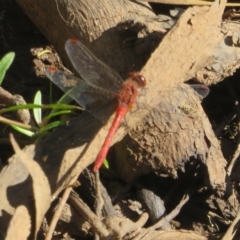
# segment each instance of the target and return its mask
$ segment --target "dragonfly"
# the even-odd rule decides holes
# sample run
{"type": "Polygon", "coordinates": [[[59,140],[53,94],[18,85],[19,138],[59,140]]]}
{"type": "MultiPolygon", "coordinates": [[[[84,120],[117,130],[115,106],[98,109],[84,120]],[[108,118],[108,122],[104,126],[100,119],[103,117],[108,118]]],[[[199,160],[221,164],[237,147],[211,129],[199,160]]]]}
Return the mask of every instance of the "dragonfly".
{"type": "MultiPolygon", "coordinates": [[[[128,111],[132,108],[140,92],[147,84],[146,78],[138,72],[133,72],[129,73],[129,77],[124,81],[122,79],[116,72],[96,57],[79,41],[75,39],[69,39],[65,44],[65,49],[72,64],[82,78],[81,79],[52,67],[45,70],[45,73],[48,78],[62,90],[65,92],[79,104],[104,123],[106,122],[112,111],[116,111],[115,117],[110,128],[107,136],[96,158],[93,169],[94,172],[98,171],[106,158],[109,149],[113,138],[116,132],[128,111]]],[[[203,98],[209,93],[209,89],[205,85],[195,84],[193,88],[198,90],[199,95],[203,98]]]]}

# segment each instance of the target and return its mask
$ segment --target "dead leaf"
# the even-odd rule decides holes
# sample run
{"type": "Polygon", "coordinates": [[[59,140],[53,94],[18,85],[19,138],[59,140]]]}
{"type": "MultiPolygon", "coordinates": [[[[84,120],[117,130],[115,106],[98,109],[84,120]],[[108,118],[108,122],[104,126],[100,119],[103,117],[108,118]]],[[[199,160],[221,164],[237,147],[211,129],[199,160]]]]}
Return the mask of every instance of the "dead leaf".
{"type": "Polygon", "coordinates": [[[26,207],[21,205],[22,206],[17,207],[15,212],[12,218],[8,228],[7,233],[5,240],[16,240],[14,239],[22,240],[26,240],[30,234],[31,222],[29,213],[26,207]]]}
{"type": "MultiPolygon", "coordinates": [[[[24,152],[20,149],[13,136],[14,135],[10,135],[10,139],[14,150],[15,152],[24,164],[27,167],[32,178],[33,183],[33,187],[35,204],[36,215],[35,224],[36,227],[34,236],[36,237],[41,224],[43,218],[50,205],[51,201],[51,192],[49,183],[47,178],[45,174],[42,170],[37,162],[32,159],[24,152]]],[[[20,215],[18,216],[22,219],[20,215]]]]}

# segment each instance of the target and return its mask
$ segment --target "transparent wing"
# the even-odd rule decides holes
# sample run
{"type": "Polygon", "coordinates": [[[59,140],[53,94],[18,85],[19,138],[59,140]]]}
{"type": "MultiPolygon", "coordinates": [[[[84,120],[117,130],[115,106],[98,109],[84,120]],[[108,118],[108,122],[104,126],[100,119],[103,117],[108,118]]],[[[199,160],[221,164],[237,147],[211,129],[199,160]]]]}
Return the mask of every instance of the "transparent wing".
{"type": "Polygon", "coordinates": [[[201,84],[189,84],[189,86],[193,88],[198,95],[201,100],[202,100],[210,93],[210,89],[205,85],[201,84]]]}
{"type": "Polygon", "coordinates": [[[83,44],[78,41],[74,39],[70,39],[66,42],[65,47],[66,51],[74,67],[83,79],[87,82],[91,83],[91,84],[108,90],[117,93],[120,91],[123,81],[119,75],[112,69],[105,64],[94,56],[83,44]]]}
{"type": "MultiPolygon", "coordinates": [[[[159,104],[148,110],[147,106],[142,104],[142,102],[136,106],[138,112],[133,110],[131,116],[128,116],[133,124],[128,126],[135,128],[130,133],[131,137],[130,141],[121,141],[121,148],[127,147],[134,150],[135,155],[143,161],[152,158],[152,166],[159,170],[159,167],[173,176],[177,176],[176,169],[184,169],[185,162],[190,157],[200,155],[204,160],[209,150],[206,141],[206,131],[211,131],[211,125],[207,124],[206,117],[201,107],[198,97],[190,87],[185,84],[181,84],[170,91],[155,92],[155,94],[158,98],[159,104]],[[135,123],[140,119],[142,120],[140,124],[135,123]],[[143,156],[143,151],[148,153],[143,156]],[[142,117],[139,111],[143,111],[142,117]],[[169,171],[170,167],[173,171],[169,171]]],[[[145,97],[150,97],[147,103],[155,102],[154,98],[154,91],[145,97]]],[[[133,158],[127,158],[128,163],[133,164],[136,158],[134,154],[133,158]]],[[[117,158],[116,163],[119,162],[117,158]]]]}
{"type": "MultiPolygon", "coordinates": [[[[173,132],[178,132],[180,128],[185,129],[194,127],[194,122],[201,120],[202,116],[201,108],[198,100],[199,96],[195,94],[191,88],[199,90],[202,86],[205,90],[205,85],[193,85],[181,84],[170,90],[155,91],[155,90],[147,89],[148,92],[138,97],[136,105],[136,109],[131,110],[131,116],[128,115],[127,118],[130,117],[134,123],[134,118],[136,117],[135,123],[140,119],[141,119],[141,115],[154,119],[154,123],[149,120],[148,126],[158,126],[162,133],[173,132]]],[[[206,95],[208,93],[208,89],[206,86],[206,93],[201,91],[201,94],[206,95]]],[[[195,127],[198,128],[197,125],[195,127]]]]}
{"type": "MultiPolygon", "coordinates": [[[[91,85],[76,77],[72,75],[69,75],[61,71],[54,68],[50,68],[45,70],[46,76],[63,91],[68,93],[71,98],[72,98],[84,108],[92,113],[95,112],[94,116],[98,115],[96,110],[103,109],[110,105],[114,102],[117,102],[117,96],[114,94],[104,89],[91,85]]],[[[97,116],[102,122],[105,117],[101,117],[97,116]]],[[[104,109],[102,112],[104,113],[104,109]]]]}

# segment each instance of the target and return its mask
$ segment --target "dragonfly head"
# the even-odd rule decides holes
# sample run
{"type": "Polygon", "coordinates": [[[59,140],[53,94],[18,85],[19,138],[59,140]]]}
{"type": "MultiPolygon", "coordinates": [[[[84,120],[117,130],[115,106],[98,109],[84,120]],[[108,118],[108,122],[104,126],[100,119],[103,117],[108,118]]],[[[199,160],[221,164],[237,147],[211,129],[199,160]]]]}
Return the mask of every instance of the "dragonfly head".
{"type": "Polygon", "coordinates": [[[140,72],[130,72],[129,75],[129,77],[133,80],[137,82],[140,87],[145,87],[146,85],[146,81],[145,77],[140,74],[140,72]]]}

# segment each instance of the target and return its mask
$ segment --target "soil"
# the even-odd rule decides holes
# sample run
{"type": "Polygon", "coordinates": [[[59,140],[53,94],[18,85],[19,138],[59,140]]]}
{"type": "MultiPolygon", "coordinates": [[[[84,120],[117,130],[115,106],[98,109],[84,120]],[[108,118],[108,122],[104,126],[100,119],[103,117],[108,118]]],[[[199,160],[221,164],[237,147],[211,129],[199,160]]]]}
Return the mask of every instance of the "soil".
{"type": "MultiPolygon", "coordinates": [[[[50,85],[49,80],[44,73],[44,64],[48,64],[54,63],[62,69],[62,65],[58,57],[44,36],[28,18],[15,1],[1,1],[0,24],[1,34],[0,43],[1,41],[0,56],[2,57],[9,52],[15,52],[15,58],[11,66],[7,72],[4,80],[2,84],[2,87],[13,95],[17,94],[22,96],[27,103],[32,103],[35,95],[37,91],[41,91],[42,95],[42,103],[50,103],[50,85]],[[36,55],[47,48],[51,51],[47,57],[42,60],[38,59],[36,55]]],[[[4,146],[1,157],[2,161],[5,162],[8,157],[12,155],[11,147],[4,146]]],[[[62,94],[60,90],[57,87],[53,86],[54,90],[53,92],[52,101],[57,100],[62,94]]],[[[3,139],[8,138],[9,131],[12,132],[8,127],[1,126],[2,131],[1,136],[3,139]]],[[[22,136],[21,136],[24,140],[28,140],[22,136]]]]}
{"type": "MultiPolygon", "coordinates": [[[[20,94],[27,102],[31,103],[36,92],[40,90],[43,95],[43,103],[49,103],[49,94],[50,90],[49,85],[49,81],[45,76],[43,71],[45,63],[47,65],[54,63],[60,68],[64,69],[58,57],[49,43],[42,34],[24,14],[17,4],[12,0],[0,2],[0,28],[1,32],[0,41],[1,46],[0,51],[0,57],[11,51],[15,52],[16,56],[14,61],[7,73],[3,83],[1,86],[12,94],[20,94]],[[48,48],[51,53],[45,58],[37,59],[36,54],[48,48]]],[[[181,214],[174,220],[173,224],[176,229],[194,229],[194,231],[203,234],[224,233],[228,227],[228,223],[219,222],[212,225],[210,218],[199,219],[195,218],[197,214],[192,214],[191,209],[195,209],[193,205],[199,204],[199,211],[209,211],[211,203],[216,205],[210,209],[214,209],[218,214],[222,216],[221,210],[215,208],[221,206],[221,209],[229,210],[228,205],[234,206],[234,199],[220,199],[212,195],[208,192],[205,192],[200,199],[193,198],[189,205],[185,207],[185,214],[181,214]]],[[[240,75],[240,71],[237,71],[233,77],[227,79],[215,86],[211,86],[211,92],[208,98],[203,101],[203,106],[211,122],[214,129],[223,121],[228,114],[230,109],[234,108],[234,99],[228,89],[234,89],[238,97],[240,93],[240,85],[239,81],[240,75]]],[[[223,153],[225,158],[229,161],[233,155],[239,140],[237,128],[239,123],[235,120],[225,125],[224,132],[219,135],[223,153]]],[[[232,177],[232,184],[235,188],[236,194],[236,198],[238,197],[240,176],[238,171],[240,164],[237,162],[232,177]]],[[[13,153],[10,145],[5,145],[1,144],[1,160],[3,165],[13,153]]],[[[174,185],[177,180],[164,179],[162,183],[166,186],[174,185]],[[172,182],[167,185],[166,182],[172,182]]],[[[61,94],[60,90],[54,87],[54,95],[53,100],[58,98],[61,94]]],[[[3,131],[0,138],[7,138],[9,133],[3,131]]],[[[234,216],[230,216],[229,219],[232,220],[234,216]]],[[[177,204],[171,202],[170,205],[177,204]]]]}

